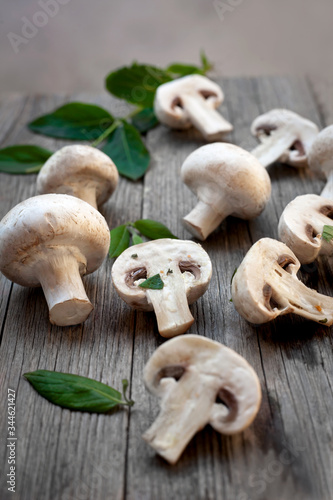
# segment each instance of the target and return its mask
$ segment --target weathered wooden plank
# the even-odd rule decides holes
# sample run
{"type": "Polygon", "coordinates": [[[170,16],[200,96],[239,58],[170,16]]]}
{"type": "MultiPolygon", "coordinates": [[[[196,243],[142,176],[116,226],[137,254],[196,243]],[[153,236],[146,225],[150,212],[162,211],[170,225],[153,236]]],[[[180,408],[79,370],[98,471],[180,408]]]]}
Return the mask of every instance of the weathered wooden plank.
{"type": "MultiPolygon", "coordinates": [[[[1,398],[5,403],[8,386],[17,390],[17,434],[19,438],[17,456],[17,498],[30,500],[34,498],[88,499],[93,498],[107,498],[122,499],[124,494],[128,415],[126,409],[111,415],[92,415],[64,410],[50,404],[37,395],[21,375],[26,372],[41,368],[81,374],[102,381],[120,389],[122,378],[130,378],[135,315],[117,298],[110,279],[112,262],[108,259],[98,271],[84,280],[88,295],[96,307],[84,325],[71,328],[61,328],[50,325],[47,316],[47,308],[41,290],[24,289],[14,284],[3,327],[3,336],[0,353],[1,398]]],[[[102,207],[102,212],[111,227],[141,216],[142,183],[133,183],[121,178],[117,191],[111,200],[102,207]]],[[[106,96],[99,97],[76,95],[29,99],[19,123],[24,124],[36,116],[52,110],[67,100],[88,100],[108,106],[114,111],[123,113],[125,108],[106,96]]],[[[3,193],[14,193],[10,198],[11,206],[35,193],[35,176],[11,176],[0,174],[3,193]]],[[[30,134],[27,130],[15,125],[13,133],[6,138],[6,144],[34,142],[54,150],[67,143],[30,134]]],[[[4,443],[7,435],[4,411],[0,427],[3,470],[7,469],[4,443]]],[[[1,484],[1,498],[10,498],[1,484]]],[[[1,209],[6,212],[10,207],[2,203],[1,209]]]]}
{"type": "MultiPolygon", "coordinates": [[[[325,425],[318,424],[332,407],[328,366],[319,366],[315,360],[327,330],[317,325],[297,319],[281,319],[269,325],[258,328],[249,325],[238,315],[230,301],[230,281],[233,271],[253,242],[264,236],[276,237],[278,219],[284,207],[295,195],[313,191],[320,192],[321,183],[308,172],[298,172],[286,166],[278,165],[269,168],[273,186],[272,198],[265,211],[259,218],[249,223],[230,218],[203,244],[213,260],[214,275],[208,291],[192,308],[197,321],[189,331],[221,341],[241,354],[254,366],[261,380],[263,389],[263,401],[260,413],[251,428],[241,435],[230,438],[223,437],[208,428],[194,438],[176,466],[170,467],[139,440],[139,436],[148,428],[158,413],[158,402],[144,391],[140,379],[145,362],[163,340],[158,337],[154,318],[139,312],[136,331],[133,376],[133,392],[140,395],[140,415],[132,413],[130,421],[127,498],[143,499],[150,498],[235,498],[240,499],[257,498],[283,499],[328,498],[330,470],[325,466],[328,462],[330,432],[327,416],[325,425]]],[[[173,132],[161,127],[149,134],[148,142],[156,160],[145,180],[144,218],[160,212],[162,221],[168,224],[176,234],[183,238],[189,237],[180,224],[180,218],[192,208],[195,198],[182,184],[179,177],[180,166],[188,154],[201,145],[193,132],[173,132]]],[[[234,79],[221,82],[226,94],[227,111],[223,114],[236,126],[231,141],[250,150],[257,144],[250,134],[249,125],[257,115],[274,107],[289,107],[320,124],[319,116],[308,87],[302,80],[272,79],[234,79]]],[[[327,292],[323,278],[317,275],[316,281],[327,292]]]]}

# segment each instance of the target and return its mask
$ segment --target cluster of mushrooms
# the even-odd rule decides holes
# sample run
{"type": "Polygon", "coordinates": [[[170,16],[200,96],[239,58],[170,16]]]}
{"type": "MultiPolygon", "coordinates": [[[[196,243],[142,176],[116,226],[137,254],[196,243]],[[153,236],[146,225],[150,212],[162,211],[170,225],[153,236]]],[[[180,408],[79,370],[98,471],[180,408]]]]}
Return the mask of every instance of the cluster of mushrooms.
{"type": "MultiPolygon", "coordinates": [[[[183,220],[185,226],[198,240],[205,240],[229,214],[247,220],[259,216],[270,198],[271,182],[265,167],[278,160],[298,168],[307,166],[326,175],[328,182],[321,196],[311,194],[298,197],[285,208],[279,223],[279,236],[282,242],[265,237],[252,246],[235,274],[232,284],[232,299],[237,310],[247,321],[257,324],[268,322],[279,315],[293,312],[328,326],[333,323],[333,298],[327,297],[307,288],[296,276],[301,263],[310,263],[320,254],[332,254],[333,244],[321,238],[324,225],[330,224],[333,217],[333,125],[320,132],[314,123],[288,110],[276,109],[258,117],[252,124],[252,132],[261,142],[251,153],[233,144],[214,142],[201,147],[189,155],[181,167],[181,179],[198,196],[198,203],[183,220]]],[[[160,239],[139,244],[124,251],[112,265],[112,279],[118,295],[133,308],[145,311],[155,310],[159,333],[170,339],[157,349],[146,365],[143,380],[150,391],[161,399],[161,410],[157,419],[143,437],[162,457],[174,464],[194,434],[209,422],[220,433],[231,434],[244,430],[255,418],[261,402],[261,390],[257,375],[244,358],[222,344],[197,335],[178,336],[187,331],[195,321],[188,307],[207,291],[212,273],[212,263],[200,244],[188,240],[160,239]],[[164,285],[161,289],[141,288],[140,284],[158,273],[164,285]]],[[[38,195],[18,204],[0,221],[0,270],[10,280],[24,286],[42,286],[47,301],[51,323],[61,326],[74,325],[84,322],[93,308],[82,283],[82,277],[97,270],[107,256],[110,243],[109,226],[97,208],[111,196],[118,183],[118,171],[109,157],[95,148],[83,145],[71,145],[60,149],[45,164],[36,178],[38,195]]],[[[157,89],[154,106],[156,115],[162,124],[178,129],[197,128],[208,142],[221,141],[233,127],[216,110],[224,98],[221,87],[201,75],[190,75],[162,85],[157,89]]]]}

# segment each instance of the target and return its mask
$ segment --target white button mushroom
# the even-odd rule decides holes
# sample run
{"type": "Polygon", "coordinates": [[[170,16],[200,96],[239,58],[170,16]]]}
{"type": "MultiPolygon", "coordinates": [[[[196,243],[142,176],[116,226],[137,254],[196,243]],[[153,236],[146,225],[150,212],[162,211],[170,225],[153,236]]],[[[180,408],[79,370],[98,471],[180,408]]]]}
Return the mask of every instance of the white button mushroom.
{"type": "Polygon", "coordinates": [[[121,298],[133,308],[146,311],[154,310],[157,320],[159,333],[165,337],[170,337],[184,333],[193,324],[194,319],[190,312],[188,305],[194,302],[205,293],[211,279],[212,267],[208,254],[203,250],[201,246],[193,242],[174,239],[159,239],[130,247],[121,254],[115,262],[112,269],[112,277],[114,285],[121,298]],[[163,283],[163,288],[158,290],[142,288],[139,286],[143,281],[156,275],[159,274],[163,283]]]}
{"type": "Polygon", "coordinates": [[[293,313],[314,321],[330,326],[333,322],[333,298],[322,295],[315,291],[306,287],[296,276],[301,264],[295,255],[284,243],[268,238],[263,238],[254,244],[249,250],[234,276],[232,283],[232,300],[237,311],[248,321],[255,324],[261,324],[272,320],[281,315],[293,313]]]}
{"type": "Polygon", "coordinates": [[[75,197],[57,194],[49,194],[34,197],[26,200],[14,207],[0,222],[0,271],[10,280],[20,285],[33,287],[42,286],[48,304],[51,323],[61,326],[74,325],[81,323],[87,318],[93,307],[87,296],[80,276],[94,272],[101,265],[107,254],[110,242],[110,233],[104,217],[87,203],[75,197]]]}
{"type": "Polygon", "coordinates": [[[37,178],[37,190],[39,194],[55,193],[72,195],[81,199],[87,202],[95,208],[107,201],[117,186],[119,175],[116,167],[111,158],[101,151],[93,147],[85,145],[70,145],[62,148],[52,155],[46,162],[40,171],[37,178]]]}
{"type": "Polygon", "coordinates": [[[257,157],[263,166],[266,167],[275,162],[279,161],[290,165],[299,168],[307,166],[307,155],[311,146],[319,131],[317,126],[311,121],[302,117],[296,113],[286,109],[274,109],[262,115],[261,115],[254,120],[251,127],[251,132],[260,140],[261,144],[251,152],[257,157]]]}
{"type": "Polygon", "coordinates": [[[313,194],[299,196],[287,205],[282,214],[279,223],[279,238],[290,247],[302,264],[310,263],[314,261],[318,255],[333,255],[333,241],[327,241],[322,238],[323,229],[325,225],[333,226],[333,126],[330,126],[320,132],[314,141],[308,155],[308,162],[311,170],[325,175],[327,183],[320,196],[313,194]]]}
{"type": "Polygon", "coordinates": [[[172,464],[176,462],[193,436],[208,423],[218,432],[229,435],[240,432],[251,424],[258,412],[261,400],[261,389],[258,377],[246,360],[234,351],[219,343],[197,335],[187,335],[167,341],[154,352],[144,369],[144,381],[148,390],[161,399],[160,412],[156,420],[143,436],[150,446],[154,448],[158,454],[172,464]]]}
{"type": "Polygon", "coordinates": [[[198,204],[183,220],[185,226],[194,236],[201,240],[205,240],[210,233],[214,231],[227,216],[231,215],[245,219],[255,218],[263,211],[270,196],[271,190],[271,183],[267,172],[256,158],[250,153],[235,145],[219,143],[214,143],[199,148],[189,155],[183,164],[181,170],[182,181],[200,198],[198,204]]]}
{"type": "Polygon", "coordinates": [[[187,129],[193,126],[199,130],[208,141],[222,139],[223,135],[229,132],[233,129],[232,125],[223,118],[215,109],[224,101],[224,95],[221,88],[218,85],[202,75],[189,75],[161,85],[157,89],[154,104],[154,110],[156,115],[160,122],[172,128],[179,129],[187,129]]]}

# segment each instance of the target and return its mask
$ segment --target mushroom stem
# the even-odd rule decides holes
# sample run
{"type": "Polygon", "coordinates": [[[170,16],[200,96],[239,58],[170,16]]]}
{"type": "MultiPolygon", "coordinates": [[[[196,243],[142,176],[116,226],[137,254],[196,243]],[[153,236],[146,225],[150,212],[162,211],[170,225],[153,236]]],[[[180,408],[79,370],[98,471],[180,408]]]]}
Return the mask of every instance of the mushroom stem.
{"type": "Polygon", "coordinates": [[[230,215],[230,211],[226,206],[223,212],[223,207],[219,208],[219,213],[210,205],[200,200],[190,213],[183,218],[183,222],[187,229],[197,238],[203,241],[207,238],[209,234],[215,230],[228,215],[230,215]]]}
{"type": "Polygon", "coordinates": [[[95,185],[93,186],[85,186],[84,188],[80,188],[78,187],[75,191],[75,196],[81,199],[89,204],[94,208],[98,210],[96,198],[96,187],[95,185]]]}
{"type": "Polygon", "coordinates": [[[226,120],[214,109],[213,109],[208,105],[203,97],[194,95],[187,95],[182,97],[183,106],[185,109],[189,117],[191,122],[202,134],[208,141],[216,140],[220,139],[225,134],[233,130],[233,126],[226,120]]]}
{"type": "Polygon", "coordinates": [[[164,285],[163,289],[157,290],[147,289],[148,300],[152,303],[157,320],[159,333],[164,337],[172,337],[186,332],[195,321],[189,309],[185,288],[185,283],[181,272],[178,267],[174,266],[172,274],[168,275],[163,278],[164,285]]]}
{"type": "Polygon", "coordinates": [[[271,131],[270,135],[263,135],[259,138],[263,142],[250,152],[260,161],[260,162],[265,168],[277,161],[281,158],[288,149],[292,146],[296,139],[295,134],[290,132],[288,134],[285,129],[284,128],[271,131]]]}
{"type": "Polygon", "coordinates": [[[59,326],[67,326],[79,324],[86,320],[93,307],[86,294],[82,281],[80,273],[80,266],[85,266],[83,256],[79,260],[70,248],[58,247],[48,248],[45,254],[36,267],[37,276],[42,287],[48,305],[50,322],[59,326]]]}
{"type": "Polygon", "coordinates": [[[327,198],[329,199],[333,199],[333,171],[330,171],[327,178],[327,182],[322,192],[321,193],[321,197],[327,198]]]}
{"type": "Polygon", "coordinates": [[[203,375],[193,369],[189,375],[184,375],[180,381],[171,388],[167,397],[162,400],[161,411],[152,426],[141,437],[165,459],[172,464],[176,462],[191,439],[197,432],[207,424],[212,407],[216,396],[211,387],[212,385],[213,376],[207,375],[203,375]]]}
{"type": "Polygon", "coordinates": [[[272,298],[278,305],[277,307],[281,310],[281,314],[289,313],[291,312],[311,320],[330,326],[333,322],[333,298],[318,293],[317,291],[310,289],[295,277],[282,269],[283,277],[279,280],[279,284],[272,293],[272,298]]]}

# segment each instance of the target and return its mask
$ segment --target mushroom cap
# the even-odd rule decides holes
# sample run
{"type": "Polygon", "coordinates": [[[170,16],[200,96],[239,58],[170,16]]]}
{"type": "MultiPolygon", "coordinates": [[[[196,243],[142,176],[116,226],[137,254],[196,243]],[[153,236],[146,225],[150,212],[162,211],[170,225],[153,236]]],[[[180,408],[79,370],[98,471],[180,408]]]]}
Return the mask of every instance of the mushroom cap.
{"type": "Polygon", "coordinates": [[[327,253],[332,254],[333,250],[332,246],[320,237],[324,225],[332,225],[333,211],[333,201],[314,194],[307,194],[309,195],[298,196],[286,206],[280,218],[278,229],[279,233],[279,237],[295,254],[302,264],[311,263],[316,259],[319,253],[323,254],[327,253]]]}
{"type": "Polygon", "coordinates": [[[317,136],[313,143],[308,155],[308,160],[309,166],[312,170],[316,172],[325,174],[326,178],[333,170],[333,125],[331,125],[322,130],[317,136]]]}
{"type": "Polygon", "coordinates": [[[275,292],[275,285],[278,287],[279,281],[285,271],[295,277],[300,267],[300,263],[292,251],[283,243],[270,238],[262,238],[253,245],[248,252],[236,272],[232,281],[232,297],[233,303],[237,311],[248,321],[255,324],[260,324],[274,319],[282,313],[282,308],[280,304],[274,305],[270,303],[272,288],[275,292]]]}
{"type": "Polygon", "coordinates": [[[288,109],[273,109],[257,117],[253,122],[251,126],[251,133],[259,139],[265,135],[270,135],[274,130],[283,129],[294,134],[295,136],[295,140],[293,144],[291,144],[292,149],[287,150],[280,160],[294,166],[301,166],[307,162],[307,151],[305,151],[305,144],[311,144],[313,140],[319,132],[317,125],[311,121],[288,109]]]}
{"type": "Polygon", "coordinates": [[[225,207],[229,206],[233,210],[228,214],[245,219],[250,219],[258,216],[264,209],[271,193],[271,185],[270,178],[266,170],[252,154],[235,145],[223,143],[214,143],[200,147],[187,157],[181,168],[181,176],[183,181],[198,197],[202,201],[213,208],[218,213],[225,214],[225,207]]]}
{"type": "Polygon", "coordinates": [[[152,311],[154,306],[147,300],[146,289],[138,287],[137,280],[142,281],[159,273],[164,284],[164,292],[166,293],[170,283],[171,287],[173,276],[168,274],[169,267],[172,271],[173,266],[178,266],[183,274],[187,299],[189,304],[194,302],[207,291],[212,272],[212,266],[209,256],[200,245],[191,241],[165,238],[138,244],[125,250],[115,261],[112,268],[112,279],[117,292],[122,299],[132,307],[139,310],[152,311]]]}
{"type": "Polygon", "coordinates": [[[182,106],[182,97],[199,95],[206,100],[206,104],[212,109],[216,109],[224,100],[224,95],[220,86],[206,77],[201,75],[193,74],[163,84],[158,87],[155,95],[154,106],[155,113],[160,122],[167,125],[172,128],[181,129],[191,128],[192,124],[186,111],[182,106]]]}
{"type": "Polygon", "coordinates": [[[57,194],[46,194],[30,198],[15,206],[0,222],[0,270],[9,280],[24,286],[39,286],[39,282],[36,278],[34,271],[34,264],[49,251],[53,250],[57,247],[68,247],[71,252],[81,257],[86,264],[80,266],[80,275],[93,273],[102,263],[108,252],[110,241],[110,232],[107,224],[103,216],[86,202],[72,196],[57,194]]]}
{"type": "MultiPolygon", "coordinates": [[[[162,344],[153,354],[144,367],[144,381],[147,388],[151,393],[159,397],[165,396],[168,391],[172,391],[172,386],[182,381],[182,377],[186,375],[190,377],[192,372],[197,375],[201,373],[203,378],[207,377],[206,384],[212,387],[212,410],[208,410],[207,421],[217,430],[226,434],[232,434],[240,431],[251,424],[257,413],[261,402],[261,389],[258,377],[254,370],[244,358],[231,349],[218,342],[196,335],[189,334],[185,336],[176,337],[162,344]],[[227,404],[229,411],[221,411],[221,404],[214,403],[218,396],[227,404]]],[[[204,383],[200,389],[205,390],[204,383]]],[[[186,401],[178,403],[186,405],[186,401]]]]}
{"type": "Polygon", "coordinates": [[[62,148],[52,155],[46,162],[40,171],[37,178],[37,191],[41,194],[51,193],[68,194],[74,196],[79,197],[81,191],[87,186],[96,188],[96,201],[98,206],[107,201],[117,186],[119,175],[116,167],[111,158],[101,151],[96,148],[86,145],[69,145],[62,148]]]}

